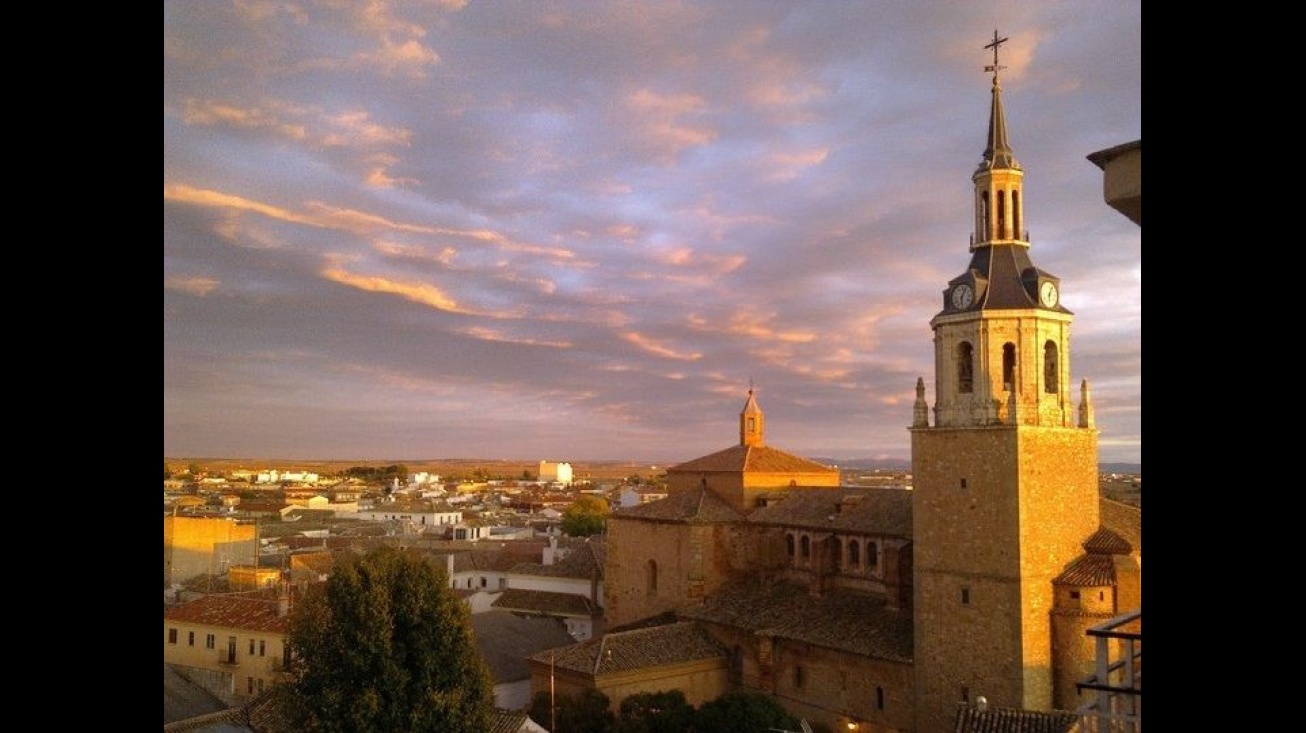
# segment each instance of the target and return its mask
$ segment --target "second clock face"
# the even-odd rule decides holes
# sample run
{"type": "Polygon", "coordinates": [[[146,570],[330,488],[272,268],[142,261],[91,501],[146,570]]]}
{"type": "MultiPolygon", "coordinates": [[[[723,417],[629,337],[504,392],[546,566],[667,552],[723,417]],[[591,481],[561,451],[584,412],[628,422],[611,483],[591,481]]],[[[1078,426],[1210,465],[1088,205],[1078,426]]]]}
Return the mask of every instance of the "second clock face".
{"type": "Polygon", "coordinates": [[[1046,307],[1051,308],[1057,304],[1058,300],[1058,293],[1056,285],[1051,282],[1044,282],[1040,289],[1040,296],[1042,304],[1046,307]]]}
{"type": "Polygon", "coordinates": [[[955,287],[952,293],[951,300],[954,308],[961,309],[969,307],[974,302],[974,291],[970,285],[964,283],[955,287]]]}

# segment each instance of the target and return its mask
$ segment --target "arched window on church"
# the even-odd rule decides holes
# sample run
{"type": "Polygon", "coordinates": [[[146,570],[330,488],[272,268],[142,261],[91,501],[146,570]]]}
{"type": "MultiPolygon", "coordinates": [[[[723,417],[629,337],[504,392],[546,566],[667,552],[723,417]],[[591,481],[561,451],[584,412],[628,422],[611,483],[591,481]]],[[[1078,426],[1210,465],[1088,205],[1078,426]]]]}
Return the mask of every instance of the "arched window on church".
{"type": "Polygon", "coordinates": [[[1057,344],[1052,340],[1048,340],[1044,347],[1044,389],[1046,393],[1055,394],[1059,391],[1059,365],[1057,344]]]}
{"type": "Polygon", "coordinates": [[[860,545],[859,541],[854,539],[849,542],[848,551],[849,565],[854,568],[860,565],[860,545]]]}
{"type": "Polygon", "coordinates": [[[992,232],[991,209],[989,195],[987,191],[981,192],[982,224],[981,241],[987,241],[992,238],[992,232]]]}
{"type": "Polygon", "coordinates": [[[793,534],[786,534],[786,542],[787,556],[791,564],[793,562],[795,554],[795,542],[793,534]]]}
{"type": "Polygon", "coordinates": [[[1022,223],[1021,220],[1020,195],[1020,191],[1012,191],[1011,195],[1013,228],[1013,238],[1019,239],[1023,239],[1021,228],[1022,223]]]}
{"type": "Polygon", "coordinates": [[[842,542],[837,539],[832,538],[831,546],[832,548],[832,558],[835,570],[841,569],[842,564],[842,542]]]}
{"type": "Polygon", "coordinates": [[[1006,392],[1014,391],[1016,358],[1016,346],[1010,342],[1003,345],[1003,387],[1006,392]]]}
{"type": "Polygon", "coordinates": [[[647,564],[646,594],[650,596],[656,596],[658,589],[658,571],[657,564],[655,560],[650,559],[647,564]]]}
{"type": "Polygon", "coordinates": [[[998,233],[998,239],[1005,239],[1010,238],[1006,227],[1006,200],[1004,191],[998,191],[997,205],[998,233]]]}
{"type": "Polygon", "coordinates": [[[803,535],[800,541],[801,559],[806,563],[810,561],[811,549],[809,536],[803,535]]]}
{"type": "Polygon", "coordinates": [[[868,567],[875,567],[878,563],[878,544],[874,542],[868,541],[866,544],[866,564],[868,567]]]}
{"type": "Polygon", "coordinates": [[[957,352],[957,387],[959,393],[973,393],[974,368],[974,357],[972,345],[968,342],[963,342],[958,345],[957,352]]]}

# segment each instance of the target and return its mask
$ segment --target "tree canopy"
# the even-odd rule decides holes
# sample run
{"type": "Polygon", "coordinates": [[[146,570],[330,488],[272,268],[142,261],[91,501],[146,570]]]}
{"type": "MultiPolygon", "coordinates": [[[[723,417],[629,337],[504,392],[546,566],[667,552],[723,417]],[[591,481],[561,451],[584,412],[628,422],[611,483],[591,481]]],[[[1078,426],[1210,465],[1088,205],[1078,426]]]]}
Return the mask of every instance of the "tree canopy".
{"type": "Polygon", "coordinates": [[[800,722],[787,712],[775,698],[762,693],[749,691],[728,693],[703,704],[696,712],[694,730],[698,733],[730,733],[734,731],[765,731],[773,729],[788,730],[799,730],[800,722]]]}
{"type": "Polygon", "coordinates": [[[609,510],[608,502],[603,498],[588,494],[581,494],[564,510],[562,518],[562,529],[567,535],[575,537],[584,537],[602,533],[605,526],[605,518],[609,510]]]}
{"type": "Polygon", "coordinates": [[[489,729],[494,708],[493,682],[474,642],[468,609],[447,585],[442,573],[428,561],[386,546],[339,563],[325,583],[312,587],[294,611],[287,640],[291,679],[286,684],[286,713],[297,730],[330,732],[363,731],[464,731],[478,733],[489,729]]]}
{"type": "Polygon", "coordinates": [[[610,709],[610,699],[603,692],[593,689],[587,689],[580,693],[572,695],[564,694],[556,695],[552,700],[553,705],[551,711],[551,695],[547,690],[534,694],[528,714],[532,720],[549,729],[569,733],[610,733],[616,717],[610,709]]]}

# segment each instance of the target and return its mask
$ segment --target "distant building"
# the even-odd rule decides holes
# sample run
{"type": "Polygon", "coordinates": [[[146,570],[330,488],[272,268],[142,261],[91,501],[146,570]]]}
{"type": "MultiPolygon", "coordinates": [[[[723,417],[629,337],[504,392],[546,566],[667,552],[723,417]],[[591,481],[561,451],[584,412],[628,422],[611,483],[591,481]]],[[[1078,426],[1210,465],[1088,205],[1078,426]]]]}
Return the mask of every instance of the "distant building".
{"type": "Polygon", "coordinates": [[[573,470],[570,463],[563,463],[544,461],[539,461],[538,480],[542,482],[555,482],[570,486],[573,480],[573,470]]]}
{"type": "Polygon", "coordinates": [[[215,518],[201,517],[164,516],[164,586],[183,582],[202,575],[224,574],[231,565],[254,564],[256,555],[256,527],[252,524],[239,524],[234,518],[226,517],[215,518]]]}

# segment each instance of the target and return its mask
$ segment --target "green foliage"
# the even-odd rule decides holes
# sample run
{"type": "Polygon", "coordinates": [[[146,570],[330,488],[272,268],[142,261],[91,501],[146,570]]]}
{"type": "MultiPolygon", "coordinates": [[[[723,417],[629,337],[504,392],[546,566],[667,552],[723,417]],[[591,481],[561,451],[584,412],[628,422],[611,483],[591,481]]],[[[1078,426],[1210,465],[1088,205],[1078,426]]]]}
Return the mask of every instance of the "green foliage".
{"type": "Polygon", "coordinates": [[[388,546],[338,564],[326,582],[313,587],[295,609],[287,642],[293,679],[286,683],[286,712],[294,730],[332,732],[437,731],[479,733],[489,729],[493,712],[493,682],[474,642],[468,609],[447,585],[443,576],[431,563],[388,546]]]}
{"type": "Polygon", "coordinates": [[[401,463],[382,467],[370,466],[354,466],[347,469],[343,472],[344,476],[374,483],[391,483],[396,477],[403,481],[408,481],[408,468],[401,463]]]}
{"type": "Polygon", "coordinates": [[[696,712],[694,730],[698,733],[732,733],[736,731],[764,731],[774,728],[795,731],[800,729],[800,721],[788,714],[775,698],[756,692],[736,692],[723,695],[702,705],[696,712]]]}
{"type": "Polygon", "coordinates": [[[683,692],[679,690],[671,690],[652,693],[639,693],[628,696],[621,702],[617,721],[612,730],[616,733],[681,733],[691,728],[695,713],[694,709],[687,701],[683,692]]]}
{"type": "Polygon", "coordinates": [[[607,501],[597,496],[582,494],[563,512],[562,523],[562,529],[567,535],[575,537],[584,537],[602,533],[605,527],[605,518],[609,510],[607,501]]]}
{"type": "Polygon", "coordinates": [[[616,718],[610,709],[610,700],[604,693],[591,689],[586,689],[583,693],[576,695],[556,695],[554,700],[555,708],[551,717],[550,710],[550,692],[544,691],[535,694],[528,712],[531,719],[549,730],[570,733],[611,733],[616,718]]]}

